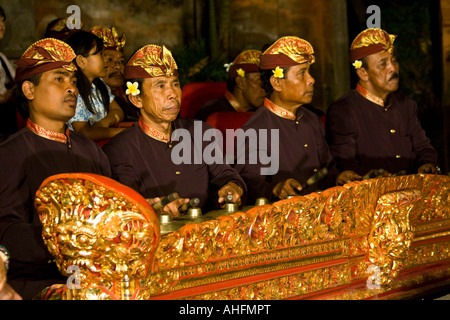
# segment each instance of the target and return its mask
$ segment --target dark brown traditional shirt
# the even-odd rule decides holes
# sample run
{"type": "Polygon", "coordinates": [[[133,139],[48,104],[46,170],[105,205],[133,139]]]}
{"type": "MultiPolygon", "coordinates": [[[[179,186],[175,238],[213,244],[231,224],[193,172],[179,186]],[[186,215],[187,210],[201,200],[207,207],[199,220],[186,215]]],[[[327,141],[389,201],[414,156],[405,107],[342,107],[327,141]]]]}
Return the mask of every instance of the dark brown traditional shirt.
{"type": "Polygon", "coordinates": [[[81,135],[68,130],[63,134],[46,130],[28,120],[27,127],[23,128],[0,145],[0,244],[4,245],[11,254],[10,267],[8,275],[8,280],[18,293],[26,299],[31,297],[46,286],[37,284],[42,280],[61,277],[55,265],[47,262],[52,259],[42,240],[40,220],[34,210],[34,200],[36,192],[43,181],[49,176],[62,173],[77,172],[87,172],[110,176],[110,169],[107,157],[95,143],[81,135]],[[30,289],[26,284],[36,282],[36,287],[30,289]],[[17,284],[21,280],[25,285],[17,284]]]}
{"type": "Polygon", "coordinates": [[[245,131],[254,130],[258,138],[256,144],[247,139],[244,145],[237,140],[235,167],[243,178],[247,185],[249,194],[247,204],[252,205],[258,197],[265,197],[272,200],[272,191],[276,184],[292,177],[305,186],[301,194],[306,194],[316,190],[329,187],[329,181],[335,181],[336,171],[333,166],[334,162],[324,137],[324,127],[317,115],[302,106],[297,109],[296,115],[278,106],[266,99],[263,107],[258,109],[242,128],[245,131]],[[279,166],[276,174],[262,175],[261,168],[268,168],[270,164],[265,164],[264,155],[269,155],[275,162],[275,157],[270,153],[278,152],[279,166]],[[327,167],[334,178],[328,178],[310,187],[306,187],[306,181],[324,167],[327,167]],[[258,159],[257,164],[252,164],[251,157],[256,155],[258,159]],[[259,143],[265,134],[267,138],[267,143],[259,143]],[[275,134],[273,130],[278,131],[278,140],[275,134]],[[244,155],[241,150],[245,150],[244,155]]]}
{"type": "Polygon", "coordinates": [[[203,214],[214,208],[217,191],[230,181],[234,182],[246,192],[246,186],[239,174],[230,166],[225,163],[224,157],[220,155],[211,163],[206,163],[205,156],[213,147],[212,142],[204,138],[205,131],[214,128],[201,121],[196,121],[189,119],[178,119],[173,122],[173,130],[178,129],[184,134],[175,135],[180,138],[173,139],[149,127],[140,119],[135,126],[128,128],[109,141],[103,148],[110,161],[113,178],[137,191],[145,198],[163,197],[173,192],[177,192],[181,198],[190,198],[199,197],[203,214]]]}
{"type": "Polygon", "coordinates": [[[357,89],[351,91],[328,108],[326,120],[327,139],[332,153],[340,170],[352,170],[363,176],[371,169],[384,169],[393,174],[405,170],[409,173],[416,173],[418,168],[425,163],[431,163],[438,166],[437,153],[431,144],[420,124],[417,114],[417,107],[416,102],[400,92],[395,92],[389,95],[386,105],[382,100],[366,91],[363,87],[358,84],[357,89]]]}

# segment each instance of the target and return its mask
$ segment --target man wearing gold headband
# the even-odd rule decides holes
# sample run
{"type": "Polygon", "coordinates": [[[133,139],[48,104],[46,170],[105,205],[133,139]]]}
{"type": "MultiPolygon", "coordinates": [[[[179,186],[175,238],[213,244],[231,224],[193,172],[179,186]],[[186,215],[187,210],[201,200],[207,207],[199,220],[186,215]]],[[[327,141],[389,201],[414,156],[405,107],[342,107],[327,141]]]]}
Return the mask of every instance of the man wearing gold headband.
{"type": "Polygon", "coordinates": [[[260,73],[259,66],[261,51],[257,50],[247,50],[240,53],[231,64],[228,71],[227,90],[223,97],[209,101],[196,113],[195,118],[203,121],[207,120],[208,116],[215,112],[245,112],[254,111],[262,105],[265,97],[265,92],[261,86],[260,73]]]}
{"type": "Polygon", "coordinates": [[[271,135],[269,135],[267,147],[263,150],[259,143],[248,143],[237,145],[239,156],[241,148],[245,150],[245,155],[237,158],[235,167],[246,182],[248,189],[248,203],[252,203],[259,197],[263,197],[273,200],[283,199],[288,196],[307,193],[327,187],[323,179],[307,188],[306,180],[323,169],[332,169],[333,159],[324,140],[324,128],[318,116],[303,106],[312,103],[315,79],[310,75],[310,66],[315,60],[313,48],[310,43],[303,39],[293,36],[285,36],[276,41],[260,56],[260,64],[262,83],[268,97],[264,102],[264,107],[259,108],[241,129],[247,131],[253,129],[258,133],[268,129],[278,131],[279,141],[271,141],[271,135]],[[279,153],[279,165],[278,172],[272,175],[261,175],[262,163],[250,164],[252,155],[270,151],[279,153]]]}
{"type": "Polygon", "coordinates": [[[55,283],[62,283],[66,281],[59,272],[43,242],[41,225],[34,211],[34,197],[41,183],[48,177],[55,174],[74,172],[87,172],[110,176],[110,169],[108,159],[97,144],[82,135],[67,129],[66,122],[74,115],[78,91],[76,86],[75,67],[72,61],[75,57],[75,53],[69,45],[57,39],[45,38],[31,45],[17,62],[17,68],[15,80],[17,84],[16,91],[20,109],[27,122],[27,126],[10,137],[0,145],[0,219],[0,242],[10,253],[8,276],[8,283],[25,299],[30,299],[44,288],[55,283]]]}
{"type": "Polygon", "coordinates": [[[202,155],[209,143],[203,142],[204,133],[210,126],[203,122],[190,119],[176,119],[180,110],[181,88],[179,83],[176,63],[171,53],[165,46],[147,45],[137,51],[130,59],[125,68],[125,80],[128,88],[126,93],[131,102],[139,109],[140,117],[137,125],[127,129],[112,139],[103,148],[110,160],[113,177],[118,181],[136,190],[152,204],[173,192],[177,192],[181,197],[164,206],[163,210],[175,217],[180,214],[178,208],[195,196],[200,199],[200,207],[204,213],[219,203],[224,204],[225,198],[230,193],[233,197],[233,201],[239,204],[246,189],[245,185],[238,173],[227,164],[207,163],[202,155]],[[176,151],[181,145],[190,147],[187,162],[178,162],[176,151]]]}
{"type": "Polygon", "coordinates": [[[439,171],[436,153],[420,124],[417,114],[417,103],[405,95],[397,91],[399,83],[399,65],[395,57],[394,43],[396,36],[392,35],[381,29],[371,28],[363,31],[355,38],[350,48],[350,59],[355,69],[359,79],[355,89],[351,91],[330,106],[327,111],[326,129],[328,143],[340,170],[349,170],[354,172],[346,182],[372,177],[379,175],[388,176],[392,174],[435,173],[439,171]]]}
{"type": "Polygon", "coordinates": [[[123,49],[126,42],[126,38],[124,34],[120,35],[114,25],[110,28],[101,26],[95,26],[89,31],[103,40],[104,47],[103,50],[103,54],[105,62],[106,72],[106,76],[102,78],[111,89],[116,101],[123,110],[125,117],[123,121],[136,121],[138,118],[138,113],[136,108],[127,99],[123,88],[124,86],[124,70],[126,62],[125,59],[123,49]]]}

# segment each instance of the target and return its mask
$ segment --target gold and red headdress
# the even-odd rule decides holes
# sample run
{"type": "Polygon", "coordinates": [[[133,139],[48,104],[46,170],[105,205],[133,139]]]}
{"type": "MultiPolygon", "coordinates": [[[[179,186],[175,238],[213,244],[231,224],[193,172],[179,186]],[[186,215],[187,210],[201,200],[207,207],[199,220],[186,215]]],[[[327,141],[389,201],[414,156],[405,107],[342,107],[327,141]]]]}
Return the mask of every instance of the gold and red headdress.
{"type": "Polygon", "coordinates": [[[36,74],[43,73],[43,72],[62,67],[71,72],[76,71],[76,67],[73,61],[76,55],[72,48],[66,43],[60,40],[52,38],[46,38],[38,41],[31,45],[24,53],[20,59],[16,61],[17,67],[15,81],[18,83],[36,74]]]}
{"type": "Polygon", "coordinates": [[[314,51],[312,45],[307,41],[295,36],[286,36],[279,39],[266,50],[260,57],[260,69],[270,70],[271,69],[287,67],[305,63],[312,64],[315,62],[314,51]]]}
{"type": "Polygon", "coordinates": [[[104,48],[106,50],[112,50],[123,51],[123,48],[126,42],[126,38],[125,34],[119,35],[117,29],[113,26],[109,28],[101,26],[96,26],[91,28],[90,32],[94,34],[103,40],[104,48]]]}
{"type": "Polygon", "coordinates": [[[125,67],[124,75],[124,79],[129,80],[129,79],[150,78],[154,77],[178,75],[178,67],[170,51],[163,45],[162,47],[157,45],[150,44],[139,49],[130,59],[125,67]]]}
{"type": "Polygon", "coordinates": [[[260,61],[260,57],[262,52],[258,50],[247,50],[240,53],[231,64],[228,73],[229,79],[238,76],[245,76],[245,73],[253,73],[260,72],[259,67],[260,61]]]}
{"type": "Polygon", "coordinates": [[[395,35],[389,34],[385,31],[381,29],[375,28],[370,28],[363,31],[359,34],[356,37],[353,41],[350,48],[350,61],[353,62],[356,60],[359,60],[365,57],[379,52],[386,51],[392,53],[394,49],[394,42],[397,36],[395,35]]]}

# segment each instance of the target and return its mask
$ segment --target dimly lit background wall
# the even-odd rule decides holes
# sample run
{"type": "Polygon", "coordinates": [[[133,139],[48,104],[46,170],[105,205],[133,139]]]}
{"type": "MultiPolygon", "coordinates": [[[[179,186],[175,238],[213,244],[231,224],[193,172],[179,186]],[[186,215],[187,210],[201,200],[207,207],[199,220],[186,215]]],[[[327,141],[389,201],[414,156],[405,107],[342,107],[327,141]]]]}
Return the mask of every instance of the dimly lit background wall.
{"type": "Polygon", "coordinates": [[[315,48],[316,60],[311,72],[316,79],[314,105],[325,111],[330,103],[355,86],[356,79],[348,59],[348,48],[353,38],[366,27],[366,22],[369,16],[366,12],[367,6],[375,4],[381,8],[381,27],[399,36],[396,41],[401,70],[401,89],[418,101],[421,121],[434,146],[438,149],[442,166],[447,173],[449,165],[450,61],[450,0],[410,1],[321,0],[310,1],[302,0],[121,0],[45,0],[0,0],[0,5],[5,9],[7,16],[7,31],[4,39],[0,41],[0,50],[12,59],[18,58],[29,45],[43,36],[48,23],[56,18],[71,16],[66,11],[69,5],[80,6],[83,29],[87,30],[96,25],[114,26],[127,37],[125,52],[127,58],[137,49],[149,43],[164,44],[173,52],[180,69],[182,84],[195,81],[221,81],[225,79],[224,63],[231,62],[240,51],[247,49],[258,49],[284,35],[296,35],[308,40],[315,48]]]}

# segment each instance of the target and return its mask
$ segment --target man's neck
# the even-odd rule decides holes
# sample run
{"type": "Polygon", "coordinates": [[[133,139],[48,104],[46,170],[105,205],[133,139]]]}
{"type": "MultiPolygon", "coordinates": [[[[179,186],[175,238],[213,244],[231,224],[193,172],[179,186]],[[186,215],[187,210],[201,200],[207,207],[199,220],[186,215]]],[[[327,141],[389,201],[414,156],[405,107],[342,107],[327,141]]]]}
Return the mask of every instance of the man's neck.
{"type": "Polygon", "coordinates": [[[110,86],[111,91],[113,95],[118,96],[116,95],[121,95],[123,94],[123,90],[120,90],[123,88],[119,87],[121,86],[115,87],[110,86]]]}
{"type": "Polygon", "coordinates": [[[162,121],[156,121],[147,115],[146,114],[142,114],[141,116],[146,125],[147,125],[151,128],[156,130],[166,135],[170,136],[172,127],[172,122],[162,121]]]}
{"type": "Polygon", "coordinates": [[[30,120],[34,123],[43,128],[50,131],[55,132],[62,134],[64,134],[66,130],[66,122],[51,120],[37,116],[34,116],[30,115],[30,120]]]}
{"type": "Polygon", "coordinates": [[[270,100],[278,106],[294,114],[295,116],[297,109],[303,104],[293,103],[289,103],[285,101],[281,100],[277,94],[272,94],[270,98],[270,100]]]}
{"type": "Polygon", "coordinates": [[[251,108],[250,106],[245,99],[242,93],[242,91],[238,90],[234,90],[233,93],[232,93],[228,91],[224,94],[230,104],[236,111],[243,112],[250,110],[251,108]]]}
{"type": "Polygon", "coordinates": [[[356,87],[356,91],[362,96],[366,99],[377,105],[382,106],[380,107],[385,107],[386,104],[384,100],[380,97],[374,94],[368,90],[363,86],[359,83],[358,83],[356,87]]]}
{"type": "Polygon", "coordinates": [[[156,123],[153,121],[149,121],[149,119],[145,120],[144,116],[141,116],[138,122],[141,129],[146,134],[152,138],[157,140],[163,142],[167,143],[171,141],[171,137],[172,123],[165,123],[165,124],[161,126],[160,124],[156,123]]]}
{"type": "Polygon", "coordinates": [[[234,90],[232,94],[232,95],[234,98],[234,104],[230,101],[233,107],[239,111],[247,111],[251,109],[252,109],[252,107],[245,98],[243,93],[242,90],[234,90]],[[237,106],[233,105],[235,104],[237,104],[237,106]]]}
{"type": "Polygon", "coordinates": [[[377,90],[368,82],[359,81],[359,85],[361,86],[371,94],[382,100],[385,102],[387,101],[387,98],[389,94],[389,92],[380,92],[377,90]]]}

